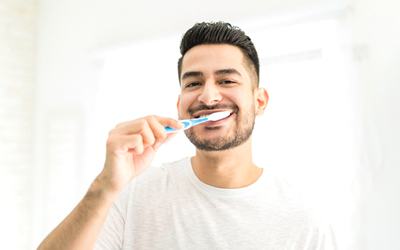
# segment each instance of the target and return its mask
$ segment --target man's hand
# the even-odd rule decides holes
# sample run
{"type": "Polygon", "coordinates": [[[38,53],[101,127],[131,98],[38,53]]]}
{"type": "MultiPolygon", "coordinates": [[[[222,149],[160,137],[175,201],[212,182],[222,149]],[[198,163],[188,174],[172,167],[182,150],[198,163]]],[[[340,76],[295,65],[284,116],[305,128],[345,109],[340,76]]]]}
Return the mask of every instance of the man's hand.
{"type": "Polygon", "coordinates": [[[179,129],[182,127],[180,123],[173,119],[154,116],[149,116],[139,119],[119,124],[109,133],[109,137],[107,141],[107,149],[105,165],[102,171],[92,184],[85,196],[74,209],[44,240],[37,249],[71,249],[75,250],[84,249],[92,249],[103,225],[109,209],[111,205],[124,186],[133,178],[149,165],[153,157],[159,146],[167,140],[172,135],[167,135],[164,130],[164,126],[169,126],[179,129]]]}
{"type": "Polygon", "coordinates": [[[115,193],[119,193],[124,186],[133,178],[142,172],[151,162],[158,147],[173,135],[165,132],[164,127],[168,126],[179,129],[183,126],[177,120],[155,116],[148,116],[146,117],[118,124],[114,129],[110,131],[107,143],[107,149],[105,165],[103,170],[98,177],[99,184],[103,186],[107,192],[115,193]]]}

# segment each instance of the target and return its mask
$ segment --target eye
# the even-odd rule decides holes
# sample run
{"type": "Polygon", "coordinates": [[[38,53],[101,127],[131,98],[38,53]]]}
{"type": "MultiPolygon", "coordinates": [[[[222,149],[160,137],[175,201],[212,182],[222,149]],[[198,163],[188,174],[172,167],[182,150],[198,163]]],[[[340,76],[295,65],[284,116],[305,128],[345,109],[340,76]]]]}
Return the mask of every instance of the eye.
{"type": "Polygon", "coordinates": [[[230,80],[222,80],[218,82],[223,85],[227,85],[235,83],[234,81],[230,80]]]}
{"type": "Polygon", "coordinates": [[[198,82],[191,82],[186,84],[185,83],[185,88],[192,88],[200,85],[202,83],[198,82]]]}

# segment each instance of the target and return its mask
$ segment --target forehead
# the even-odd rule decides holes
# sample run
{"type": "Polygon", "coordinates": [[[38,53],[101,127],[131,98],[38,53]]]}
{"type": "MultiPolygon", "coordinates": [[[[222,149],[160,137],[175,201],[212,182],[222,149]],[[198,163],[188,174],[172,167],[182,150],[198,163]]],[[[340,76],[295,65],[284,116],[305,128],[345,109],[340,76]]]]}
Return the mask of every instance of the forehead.
{"type": "Polygon", "coordinates": [[[185,72],[192,71],[198,71],[202,72],[206,74],[210,72],[215,72],[215,70],[226,69],[235,69],[243,75],[248,75],[244,65],[245,64],[243,52],[237,47],[232,45],[224,44],[214,44],[210,45],[199,45],[192,48],[188,51],[183,58],[182,63],[182,70],[181,77],[185,72]]]}

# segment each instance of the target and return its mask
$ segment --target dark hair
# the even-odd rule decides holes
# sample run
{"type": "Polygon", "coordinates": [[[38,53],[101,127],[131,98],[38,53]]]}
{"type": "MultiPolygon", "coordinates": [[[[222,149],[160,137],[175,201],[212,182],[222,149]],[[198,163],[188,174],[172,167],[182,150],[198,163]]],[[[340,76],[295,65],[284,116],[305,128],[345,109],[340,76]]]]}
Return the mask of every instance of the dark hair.
{"type": "Polygon", "coordinates": [[[181,41],[180,47],[181,57],[178,61],[178,76],[180,81],[183,58],[187,51],[198,45],[205,44],[227,44],[236,46],[240,48],[247,59],[249,59],[249,64],[250,68],[254,69],[257,77],[257,86],[259,81],[259,61],[256,49],[250,38],[239,28],[228,23],[222,22],[204,22],[200,23],[197,23],[185,33],[181,41]]]}

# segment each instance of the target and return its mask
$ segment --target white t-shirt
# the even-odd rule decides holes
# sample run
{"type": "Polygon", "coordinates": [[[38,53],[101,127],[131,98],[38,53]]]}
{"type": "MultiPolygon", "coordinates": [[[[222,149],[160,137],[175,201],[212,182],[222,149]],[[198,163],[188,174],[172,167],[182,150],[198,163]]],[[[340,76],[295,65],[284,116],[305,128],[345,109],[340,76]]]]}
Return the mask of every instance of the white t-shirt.
{"type": "Polygon", "coordinates": [[[95,249],[133,249],[137,250],[172,249],[230,249],[252,249],[287,250],[336,249],[332,230],[316,221],[302,203],[299,195],[285,182],[270,170],[264,169],[260,178],[250,186],[236,189],[225,189],[213,187],[202,182],[195,174],[191,166],[190,157],[185,159],[158,167],[149,168],[132,182],[121,194],[110,210],[104,226],[96,243],[95,249]]]}

